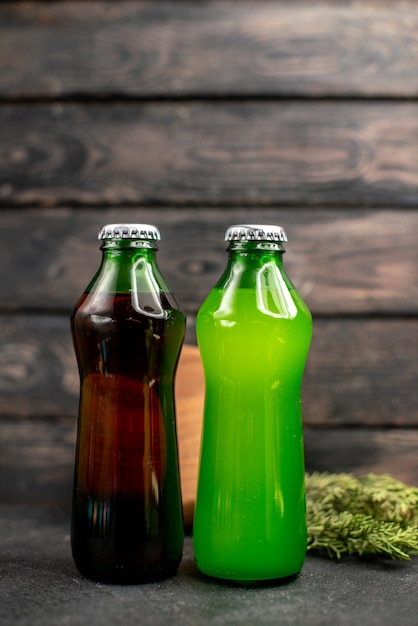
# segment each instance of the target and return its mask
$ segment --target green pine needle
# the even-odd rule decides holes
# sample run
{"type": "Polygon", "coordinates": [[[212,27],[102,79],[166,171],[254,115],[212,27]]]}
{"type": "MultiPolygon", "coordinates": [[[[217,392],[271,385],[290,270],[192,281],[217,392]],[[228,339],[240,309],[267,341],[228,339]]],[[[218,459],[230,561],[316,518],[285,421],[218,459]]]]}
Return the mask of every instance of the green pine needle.
{"type": "Polygon", "coordinates": [[[306,476],[308,532],[308,550],[323,550],[332,558],[340,558],[343,554],[364,556],[380,554],[401,560],[408,560],[412,554],[418,554],[418,488],[408,486],[388,475],[369,474],[357,478],[350,474],[314,473],[306,476]]]}

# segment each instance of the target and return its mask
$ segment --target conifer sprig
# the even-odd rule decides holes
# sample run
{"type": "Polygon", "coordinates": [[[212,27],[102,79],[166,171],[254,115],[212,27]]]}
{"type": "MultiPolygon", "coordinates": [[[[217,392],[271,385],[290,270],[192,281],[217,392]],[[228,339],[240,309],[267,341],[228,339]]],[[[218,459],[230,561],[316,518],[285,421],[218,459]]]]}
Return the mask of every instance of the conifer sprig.
{"type": "Polygon", "coordinates": [[[369,474],[359,477],[348,474],[314,473],[306,476],[308,532],[308,550],[325,550],[331,558],[340,558],[344,554],[368,555],[383,554],[394,559],[407,560],[414,554],[418,554],[418,488],[408,486],[388,475],[369,474]]]}

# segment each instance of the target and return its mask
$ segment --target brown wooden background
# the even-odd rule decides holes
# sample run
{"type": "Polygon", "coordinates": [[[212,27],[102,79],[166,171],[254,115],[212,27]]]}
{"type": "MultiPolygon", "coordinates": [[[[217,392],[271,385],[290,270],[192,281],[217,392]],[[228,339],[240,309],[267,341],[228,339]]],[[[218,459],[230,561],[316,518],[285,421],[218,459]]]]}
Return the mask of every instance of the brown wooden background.
{"type": "Polygon", "coordinates": [[[194,320],[197,310],[225,266],[224,229],[236,221],[281,223],[288,231],[287,269],[314,315],[314,337],[304,383],[304,410],[307,469],[389,472],[418,485],[418,3],[413,1],[282,1],[278,0],[140,1],[107,1],[3,2],[0,6],[0,469],[2,499],[45,497],[45,485],[50,485],[50,502],[66,493],[71,477],[78,380],[69,332],[69,312],[99,263],[97,231],[104,222],[143,221],[157,224],[163,233],[158,263],[188,314],[188,343],[194,343],[194,320]]]}

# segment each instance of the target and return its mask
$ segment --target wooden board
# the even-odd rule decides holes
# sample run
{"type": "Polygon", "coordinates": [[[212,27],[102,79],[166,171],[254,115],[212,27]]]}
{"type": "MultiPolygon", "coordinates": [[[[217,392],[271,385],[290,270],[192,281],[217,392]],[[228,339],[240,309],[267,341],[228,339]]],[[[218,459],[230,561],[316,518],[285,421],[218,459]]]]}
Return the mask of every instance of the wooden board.
{"type": "Polygon", "coordinates": [[[197,479],[200,448],[201,428],[203,415],[204,395],[204,377],[198,348],[190,346],[185,346],[179,364],[176,385],[177,421],[182,490],[186,523],[190,524],[192,519],[195,498],[197,479]]]}
{"type": "Polygon", "coordinates": [[[287,1],[216,1],[200,3],[179,1],[139,2],[119,1],[113,2],[3,2],[0,7],[0,97],[28,98],[115,97],[181,97],[185,95],[246,96],[298,95],[303,96],[416,96],[418,92],[417,66],[418,62],[417,32],[418,8],[414,1],[393,2],[287,1]]]}
{"type": "Polygon", "coordinates": [[[247,102],[166,102],[95,104],[7,105],[0,107],[0,205],[47,205],[86,204],[98,206],[149,204],[253,206],[302,205],[408,207],[418,204],[418,103],[409,101],[372,103],[362,102],[282,101],[247,102]]]}

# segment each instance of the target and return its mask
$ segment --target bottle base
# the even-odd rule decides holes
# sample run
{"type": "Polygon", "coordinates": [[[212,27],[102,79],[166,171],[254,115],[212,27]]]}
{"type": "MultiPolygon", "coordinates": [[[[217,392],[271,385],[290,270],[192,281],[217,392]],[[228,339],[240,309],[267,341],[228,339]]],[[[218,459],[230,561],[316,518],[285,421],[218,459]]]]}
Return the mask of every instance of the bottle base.
{"type": "Polygon", "coordinates": [[[77,569],[81,576],[95,582],[106,584],[129,585],[145,584],[155,582],[172,577],[177,573],[179,562],[157,566],[145,567],[137,568],[129,566],[96,567],[93,568],[88,565],[79,563],[74,559],[77,569]]]}
{"type": "Polygon", "coordinates": [[[268,587],[284,585],[290,583],[298,578],[300,572],[293,574],[273,578],[259,579],[234,579],[206,573],[199,570],[200,574],[207,579],[221,584],[240,587],[268,587]]]}
{"type": "Polygon", "coordinates": [[[252,587],[263,586],[275,586],[285,584],[294,580],[299,576],[303,566],[303,562],[299,564],[295,567],[283,568],[282,572],[278,572],[276,568],[271,568],[269,572],[260,567],[258,572],[249,570],[240,571],[233,568],[219,567],[214,567],[206,563],[202,564],[195,558],[196,565],[200,573],[206,578],[226,584],[238,586],[248,586],[252,587]]]}

